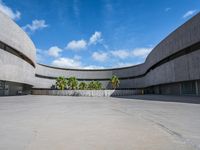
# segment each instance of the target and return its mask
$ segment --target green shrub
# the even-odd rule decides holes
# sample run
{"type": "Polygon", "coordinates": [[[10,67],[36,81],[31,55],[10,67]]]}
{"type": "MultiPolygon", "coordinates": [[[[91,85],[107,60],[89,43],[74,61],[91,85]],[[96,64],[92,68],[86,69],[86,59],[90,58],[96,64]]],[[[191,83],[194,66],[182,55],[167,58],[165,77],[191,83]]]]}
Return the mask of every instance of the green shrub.
{"type": "Polygon", "coordinates": [[[91,81],[88,85],[88,89],[91,90],[98,90],[102,89],[102,83],[98,81],[91,81]]]}
{"type": "Polygon", "coordinates": [[[82,90],[86,90],[87,88],[87,83],[83,82],[82,81],[79,85],[79,89],[82,90]]]}
{"type": "Polygon", "coordinates": [[[78,89],[83,90],[101,90],[102,88],[102,83],[98,81],[92,81],[87,84],[86,82],[80,82],[80,84],[78,84],[78,79],[77,81],[76,77],[70,77],[67,79],[64,78],[66,77],[61,76],[57,78],[56,81],[56,88],[60,90],[64,90],[67,87],[72,90],[78,89]]]}
{"type": "Polygon", "coordinates": [[[78,79],[77,81],[76,77],[71,77],[67,79],[69,80],[68,81],[67,84],[69,88],[69,89],[73,90],[77,89],[78,85],[78,79]]]}
{"type": "Polygon", "coordinates": [[[94,81],[92,81],[88,83],[88,90],[90,90],[94,89],[94,81]]]}
{"type": "Polygon", "coordinates": [[[64,77],[60,76],[61,77],[56,78],[56,88],[58,88],[60,90],[64,90],[67,84],[67,81],[64,77]]]}
{"type": "Polygon", "coordinates": [[[102,83],[98,81],[96,81],[95,84],[96,85],[95,88],[97,90],[101,90],[102,88],[102,83]]]}

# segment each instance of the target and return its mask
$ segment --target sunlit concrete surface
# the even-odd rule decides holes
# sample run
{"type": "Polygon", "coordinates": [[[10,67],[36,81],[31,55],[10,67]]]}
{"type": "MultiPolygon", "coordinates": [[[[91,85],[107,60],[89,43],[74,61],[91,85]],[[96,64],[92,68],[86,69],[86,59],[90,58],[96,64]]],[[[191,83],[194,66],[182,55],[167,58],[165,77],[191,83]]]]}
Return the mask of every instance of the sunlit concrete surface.
{"type": "Polygon", "coordinates": [[[20,96],[16,97],[0,97],[0,150],[200,150],[200,105],[197,97],[180,99],[180,97],[164,96],[146,96],[119,98],[102,98],[74,97],[40,96],[20,96]],[[177,97],[178,102],[174,102],[177,97]]]}

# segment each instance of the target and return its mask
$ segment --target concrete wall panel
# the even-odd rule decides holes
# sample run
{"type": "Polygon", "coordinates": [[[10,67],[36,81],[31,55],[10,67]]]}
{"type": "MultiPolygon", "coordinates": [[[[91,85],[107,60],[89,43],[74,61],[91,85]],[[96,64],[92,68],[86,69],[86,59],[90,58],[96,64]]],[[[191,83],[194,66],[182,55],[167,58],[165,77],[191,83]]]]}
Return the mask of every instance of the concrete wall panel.
{"type": "Polygon", "coordinates": [[[189,54],[188,55],[188,68],[189,76],[190,80],[195,80],[200,79],[200,50],[189,54]]]}
{"type": "Polygon", "coordinates": [[[10,46],[18,51],[22,53],[30,59],[34,63],[35,63],[35,59],[36,51],[35,47],[33,43],[26,33],[12,20],[7,16],[4,14],[0,12],[0,41],[10,46]]]}
{"type": "Polygon", "coordinates": [[[35,69],[31,65],[20,58],[12,54],[1,49],[0,50],[0,80],[12,81],[15,82],[27,84],[32,85],[34,84],[35,73],[35,69]]]}
{"type": "Polygon", "coordinates": [[[188,80],[190,79],[189,77],[188,62],[187,57],[183,56],[184,57],[180,57],[175,60],[174,61],[174,67],[175,75],[175,79],[177,82],[182,81],[188,80]]]}

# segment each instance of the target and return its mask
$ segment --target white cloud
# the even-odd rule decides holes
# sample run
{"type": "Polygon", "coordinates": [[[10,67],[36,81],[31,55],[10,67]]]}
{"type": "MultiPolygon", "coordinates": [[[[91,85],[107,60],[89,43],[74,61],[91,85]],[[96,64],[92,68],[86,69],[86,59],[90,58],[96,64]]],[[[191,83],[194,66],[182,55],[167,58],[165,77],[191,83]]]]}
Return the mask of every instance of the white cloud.
{"type": "MultiPolygon", "coordinates": [[[[141,62],[120,62],[119,59],[112,58],[114,59],[116,63],[115,64],[113,67],[123,67],[135,65],[141,63],[143,59],[147,57],[147,55],[151,52],[152,48],[136,48],[133,50],[117,50],[109,52],[97,51],[92,53],[92,56],[93,60],[100,62],[105,62],[110,58],[113,56],[114,56],[117,58],[123,59],[128,58],[140,58],[142,59],[141,62]]],[[[49,55],[56,57],[56,59],[52,61],[52,65],[59,67],[70,68],[92,69],[102,69],[106,67],[94,65],[96,64],[95,63],[91,65],[87,65],[82,62],[82,60],[81,56],[77,55],[71,58],[67,57],[60,57],[59,53],[62,51],[62,50],[55,46],[50,48],[48,52],[44,58],[49,55]],[[51,49],[51,53],[50,55],[50,51],[51,49]]],[[[43,54],[45,54],[44,52],[43,54]]]]}
{"type": "MultiPolygon", "coordinates": [[[[103,66],[91,65],[85,65],[79,60],[81,59],[76,59],[76,56],[75,56],[72,58],[63,57],[55,59],[51,64],[54,66],[59,67],[66,68],[81,69],[103,69],[107,68],[103,66]]],[[[141,63],[140,62],[136,63],[129,63],[119,62],[115,64],[118,64],[110,68],[114,68],[113,67],[115,68],[124,67],[136,65],[141,63]]]]}
{"type": "Polygon", "coordinates": [[[72,58],[63,57],[55,59],[52,63],[53,66],[67,68],[72,68],[76,69],[74,68],[85,69],[101,69],[105,68],[102,66],[90,65],[86,66],[88,65],[82,65],[84,64],[80,61],[81,57],[77,55],[76,55],[72,58]]]}
{"type": "Polygon", "coordinates": [[[97,61],[102,62],[106,61],[108,58],[108,54],[104,52],[95,52],[92,54],[92,58],[97,61]]]}
{"type": "Polygon", "coordinates": [[[86,41],[82,39],[82,40],[75,41],[75,40],[72,41],[67,44],[66,49],[77,50],[85,49],[87,45],[87,42],[86,41]]]}
{"type": "Polygon", "coordinates": [[[97,32],[97,31],[90,37],[89,41],[83,40],[85,39],[77,40],[73,40],[69,42],[65,48],[66,49],[74,50],[77,51],[82,49],[86,49],[88,46],[92,45],[96,45],[97,43],[101,43],[104,48],[107,49],[107,45],[106,45],[103,43],[101,42],[103,41],[101,32],[97,32]]]}
{"type": "Polygon", "coordinates": [[[186,12],[183,16],[183,18],[185,18],[189,17],[193,15],[198,11],[196,10],[190,10],[186,12]]]}
{"type": "Polygon", "coordinates": [[[77,60],[70,58],[64,57],[60,57],[62,58],[55,59],[52,63],[52,65],[59,67],[74,68],[80,68],[82,65],[80,61],[78,60],[77,60]]]}
{"type": "Polygon", "coordinates": [[[147,55],[152,51],[152,48],[136,48],[132,51],[132,55],[136,57],[140,57],[144,58],[148,56],[147,55]]]}
{"type": "Polygon", "coordinates": [[[56,46],[53,46],[48,49],[49,50],[39,49],[37,47],[36,52],[36,58],[37,62],[41,63],[45,62],[45,59],[46,61],[49,57],[50,56],[57,58],[60,57],[60,53],[62,52],[62,48],[61,50],[60,48],[56,46]]]}
{"type": "Polygon", "coordinates": [[[128,57],[140,57],[144,58],[151,52],[152,48],[135,48],[135,49],[131,51],[132,50],[117,50],[109,52],[112,53],[110,54],[121,59],[126,59],[128,57]]]}
{"type": "Polygon", "coordinates": [[[111,53],[112,55],[121,59],[124,59],[128,57],[129,56],[130,56],[129,52],[126,50],[114,50],[116,51],[111,51],[111,53]]]}
{"type": "Polygon", "coordinates": [[[97,43],[102,41],[103,39],[102,40],[102,36],[101,32],[97,32],[97,31],[90,37],[89,41],[88,45],[89,43],[89,45],[94,44],[94,45],[97,44],[97,43]]]}
{"type": "Polygon", "coordinates": [[[54,46],[52,47],[50,47],[48,51],[48,54],[49,56],[58,57],[60,56],[60,52],[62,52],[62,49],[58,48],[60,47],[54,46]]]}
{"type": "Polygon", "coordinates": [[[90,65],[88,66],[84,66],[83,69],[104,69],[106,68],[102,66],[90,65]]]}
{"type": "Polygon", "coordinates": [[[1,11],[12,19],[15,20],[16,20],[20,19],[21,15],[21,13],[17,10],[14,12],[10,7],[6,6],[6,4],[1,0],[0,1],[0,11],[1,11]]]}
{"type": "Polygon", "coordinates": [[[38,19],[34,20],[33,19],[32,24],[28,24],[23,27],[22,27],[25,31],[28,30],[32,31],[33,32],[37,30],[42,29],[48,27],[48,26],[45,21],[46,20],[36,20],[38,19]]]}

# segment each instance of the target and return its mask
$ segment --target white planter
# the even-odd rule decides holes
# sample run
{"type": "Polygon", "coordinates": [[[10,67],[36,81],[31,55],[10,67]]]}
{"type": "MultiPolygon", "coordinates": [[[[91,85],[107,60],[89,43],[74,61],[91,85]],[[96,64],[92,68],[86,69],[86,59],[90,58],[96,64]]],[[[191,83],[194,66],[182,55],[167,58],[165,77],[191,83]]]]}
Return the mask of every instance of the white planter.
{"type": "Polygon", "coordinates": [[[32,94],[35,95],[48,95],[65,96],[79,96],[96,97],[103,97],[120,96],[137,95],[142,93],[141,90],[38,90],[34,89],[36,90],[32,90],[32,94]]]}

